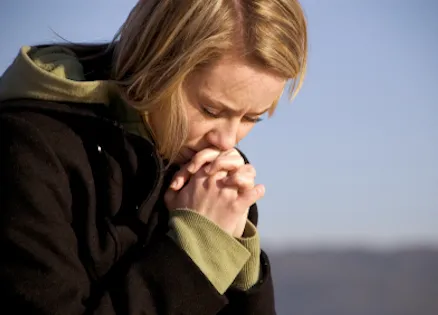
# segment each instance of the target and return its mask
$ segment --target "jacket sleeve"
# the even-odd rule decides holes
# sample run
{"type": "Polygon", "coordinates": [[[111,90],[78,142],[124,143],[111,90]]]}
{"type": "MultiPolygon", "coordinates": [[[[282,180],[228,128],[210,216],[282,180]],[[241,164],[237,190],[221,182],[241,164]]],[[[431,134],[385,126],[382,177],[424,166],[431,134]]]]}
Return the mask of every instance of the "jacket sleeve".
{"type": "Polygon", "coordinates": [[[265,252],[261,250],[260,260],[261,272],[261,276],[258,282],[251,288],[245,291],[234,288],[230,288],[226,293],[229,302],[219,314],[224,315],[240,314],[243,315],[276,315],[274,293],[273,283],[270,268],[269,260],[265,252]]]}
{"type": "Polygon", "coordinates": [[[0,120],[0,251],[0,296],[1,314],[63,314],[77,314],[172,315],[181,314],[202,315],[217,314],[229,303],[226,295],[220,295],[185,252],[168,237],[164,236],[146,248],[139,247],[118,264],[108,281],[96,285],[90,281],[81,259],[82,251],[78,246],[69,211],[73,202],[69,186],[69,175],[38,128],[18,116],[1,115],[0,120]]]}

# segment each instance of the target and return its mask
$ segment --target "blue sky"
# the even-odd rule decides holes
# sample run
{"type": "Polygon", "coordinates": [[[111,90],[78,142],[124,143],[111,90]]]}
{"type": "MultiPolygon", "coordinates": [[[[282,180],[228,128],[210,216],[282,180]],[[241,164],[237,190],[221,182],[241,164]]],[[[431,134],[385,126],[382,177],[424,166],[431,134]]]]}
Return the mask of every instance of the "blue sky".
{"type": "MultiPolygon", "coordinates": [[[[275,115],[262,123],[240,144],[258,170],[258,182],[266,184],[267,194],[260,202],[260,232],[265,243],[271,246],[367,246],[388,247],[430,243],[438,245],[438,21],[438,2],[433,0],[301,0],[308,19],[310,48],[308,74],[303,89],[292,104],[283,98],[275,115]]],[[[16,55],[20,46],[57,41],[54,31],[70,41],[100,41],[112,38],[136,0],[82,0],[70,1],[40,0],[37,5],[31,0],[2,0],[0,7],[0,74],[16,55]]]]}

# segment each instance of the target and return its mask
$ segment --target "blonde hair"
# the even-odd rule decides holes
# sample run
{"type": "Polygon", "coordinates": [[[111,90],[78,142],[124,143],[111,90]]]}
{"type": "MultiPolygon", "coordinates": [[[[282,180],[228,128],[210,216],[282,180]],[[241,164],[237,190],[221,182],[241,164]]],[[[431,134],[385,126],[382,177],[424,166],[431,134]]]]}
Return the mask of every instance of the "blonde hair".
{"type": "MultiPolygon", "coordinates": [[[[290,80],[289,97],[293,99],[301,87],[306,69],[307,57],[307,28],[304,14],[298,0],[186,0],[182,1],[160,0],[140,0],[133,9],[114,40],[114,60],[112,77],[121,96],[127,103],[143,113],[145,120],[152,114],[160,118],[160,125],[151,128],[161,156],[171,161],[175,158],[186,138],[188,130],[185,114],[180,104],[184,101],[183,84],[188,76],[201,67],[207,66],[216,61],[226,54],[237,50],[242,57],[251,62],[290,80]]],[[[278,100],[273,105],[269,115],[275,110],[278,100]]]]}

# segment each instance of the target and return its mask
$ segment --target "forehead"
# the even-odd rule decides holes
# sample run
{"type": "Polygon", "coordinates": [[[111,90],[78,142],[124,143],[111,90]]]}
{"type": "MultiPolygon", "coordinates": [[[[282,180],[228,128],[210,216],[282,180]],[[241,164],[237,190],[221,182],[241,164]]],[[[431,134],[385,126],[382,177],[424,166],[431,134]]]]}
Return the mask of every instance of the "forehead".
{"type": "Polygon", "coordinates": [[[197,79],[199,89],[206,94],[219,100],[232,104],[237,109],[246,110],[255,109],[253,110],[265,109],[271,105],[280,95],[285,85],[285,79],[275,74],[253,65],[238,59],[228,58],[224,58],[213,65],[200,72],[197,79]]]}

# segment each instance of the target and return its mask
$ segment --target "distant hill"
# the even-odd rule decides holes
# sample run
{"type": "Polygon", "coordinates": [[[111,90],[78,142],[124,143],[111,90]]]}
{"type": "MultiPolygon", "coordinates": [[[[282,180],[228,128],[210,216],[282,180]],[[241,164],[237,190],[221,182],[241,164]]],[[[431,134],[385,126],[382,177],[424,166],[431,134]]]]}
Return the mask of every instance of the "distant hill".
{"type": "Polygon", "coordinates": [[[419,250],[404,250],[388,252],[352,250],[340,251],[309,251],[301,250],[285,252],[268,252],[273,270],[278,315],[431,315],[438,315],[438,250],[417,249],[419,250]]]}

